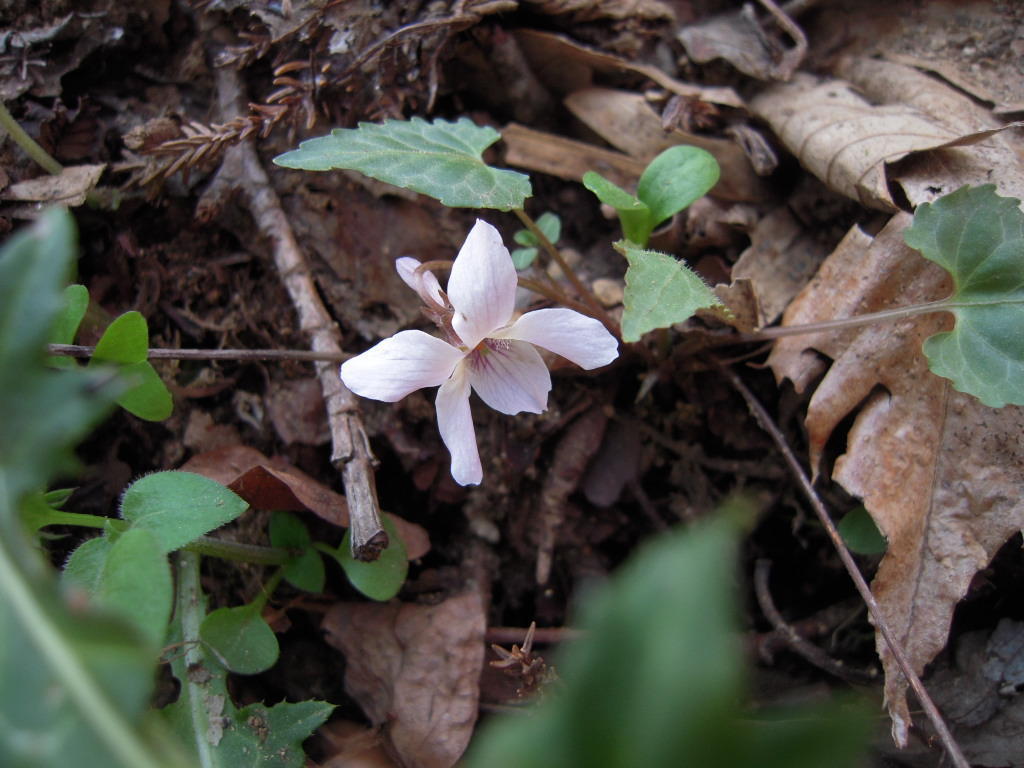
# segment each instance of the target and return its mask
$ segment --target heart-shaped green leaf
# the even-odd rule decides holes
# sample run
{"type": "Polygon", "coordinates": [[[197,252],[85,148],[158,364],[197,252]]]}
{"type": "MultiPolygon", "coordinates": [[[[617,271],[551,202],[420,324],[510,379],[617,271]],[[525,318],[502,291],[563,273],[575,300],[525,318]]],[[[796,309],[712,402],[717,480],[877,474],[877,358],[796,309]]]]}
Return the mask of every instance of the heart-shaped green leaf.
{"type": "Polygon", "coordinates": [[[918,205],[912,226],[905,233],[906,243],[952,273],[955,291],[947,301],[957,323],[952,331],[934,335],[925,341],[923,348],[933,373],[950,379],[957,390],[973,395],[986,405],[997,408],[1007,404],[1024,405],[1024,214],[1017,199],[998,196],[993,185],[964,187],[934,202],[918,205]]]}
{"type": "Polygon", "coordinates": [[[353,586],[366,596],[379,601],[387,601],[396,595],[403,584],[408,571],[408,562],[405,546],[393,523],[386,516],[381,518],[383,526],[389,537],[389,545],[381,553],[380,557],[371,563],[357,560],[351,555],[351,529],[347,531],[341,544],[336,550],[320,549],[325,553],[331,555],[342,567],[353,586]]]}
{"type": "Polygon", "coordinates": [[[582,178],[583,185],[597,196],[601,202],[617,210],[625,238],[638,246],[645,246],[654,227],[651,211],[647,205],[612,182],[594,171],[588,171],[582,178]]]}
{"type": "Polygon", "coordinates": [[[160,421],[169,417],[174,409],[172,396],[148,360],[148,326],[146,320],[139,312],[129,311],[116,318],[106,329],[95,350],[89,364],[116,363],[131,385],[131,389],[118,399],[118,404],[137,417],[150,421],[160,421]]]}
{"type": "Polygon", "coordinates": [[[638,341],[646,332],[688,320],[698,309],[716,306],[720,301],[699,276],[674,257],[662,253],[642,249],[627,241],[619,241],[614,247],[626,257],[629,265],[625,277],[624,309],[621,324],[623,342],[638,341]]]}
{"type": "Polygon", "coordinates": [[[311,539],[305,525],[294,515],[287,512],[277,511],[271,517],[269,527],[270,542],[273,546],[295,550],[301,553],[284,566],[284,578],[297,588],[316,593],[323,591],[325,572],[322,557],[312,546],[311,539]]]}
{"type": "Polygon", "coordinates": [[[692,146],[674,146],[665,150],[652,160],[640,177],[637,188],[637,197],[650,208],[653,228],[657,226],[707,193],[719,180],[720,168],[713,155],[703,149],[692,146]]]}
{"type": "Polygon", "coordinates": [[[206,646],[229,671],[241,674],[258,674],[273,666],[279,657],[279,647],[276,636],[260,614],[259,609],[254,605],[216,609],[204,618],[200,627],[200,637],[206,646]]]}
{"type": "Polygon", "coordinates": [[[517,172],[489,167],[482,159],[482,152],[501,137],[494,128],[478,126],[465,117],[453,122],[441,120],[429,122],[415,116],[411,121],[388,120],[381,124],[362,123],[355,129],[334,129],[330,135],[302,142],[299,148],[276,157],[275,164],[289,168],[320,171],[335,169],[355,170],[382,181],[428,195],[451,207],[489,208],[507,210],[522,208],[525,198],[533,195],[529,178],[517,172]]]}
{"type": "Polygon", "coordinates": [[[199,537],[238,517],[248,508],[248,504],[233,492],[216,481],[194,473],[175,471],[164,471],[144,476],[130,485],[121,499],[121,515],[136,528],[145,528],[155,535],[162,551],[166,553],[179,549],[199,537]]]}

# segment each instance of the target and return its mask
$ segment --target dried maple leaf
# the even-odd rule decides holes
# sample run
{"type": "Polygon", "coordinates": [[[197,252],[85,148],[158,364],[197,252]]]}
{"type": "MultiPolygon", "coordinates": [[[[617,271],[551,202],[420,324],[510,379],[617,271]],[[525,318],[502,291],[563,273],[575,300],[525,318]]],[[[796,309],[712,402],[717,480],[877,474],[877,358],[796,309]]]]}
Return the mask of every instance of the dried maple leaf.
{"type": "MultiPolygon", "coordinates": [[[[945,645],[955,604],[965,595],[972,577],[1024,523],[1024,504],[1019,493],[1024,484],[1024,409],[1011,406],[996,410],[954,390],[949,382],[931,373],[920,347],[923,339],[952,325],[949,314],[940,313],[839,331],[779,339],[769,361],[777,379],[790,378],[801,392],[825,367],[817,352],[834,360],[810,401],[806,420],[812,465],[816,473],[822,450],[838,424],[857,410],[848,438],[847,452],[837,460],[832,477],[852,494],[861,497],[889,544],[872,586],[886,620],[918,673],[945,645]]],[[[946,297],[951,285],[948,274],[903,244],[902,235],[912,217],[900,213],[872,240],[854,228],[785,313],[785,325],[823,321],[946,297]]],[[[886,673],[885,692],[896,742],[904,746],[910,721],[904,680],[880,634],[876,640],[886,673]]]]}

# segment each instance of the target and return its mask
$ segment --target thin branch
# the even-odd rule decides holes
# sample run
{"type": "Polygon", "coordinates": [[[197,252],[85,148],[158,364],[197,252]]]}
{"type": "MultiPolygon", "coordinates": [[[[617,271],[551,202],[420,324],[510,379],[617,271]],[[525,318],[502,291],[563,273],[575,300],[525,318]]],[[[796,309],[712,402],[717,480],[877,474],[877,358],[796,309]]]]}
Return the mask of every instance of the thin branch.
{"type": "MultiPolygon", "coordinates": [[[[283,360],[341,362],[350,358],[351,354],[343,352],[322,351],[259,349],[252,350],[242,349],[192,349],[152,348],[148,351],[148,359],[195,360],[229,360],[242,361],[265,360],[283,360]]],[[[91,358],[95,350],[94,346],[50,344],[47,351],[52,355],[79,358],[91,358]]]]}
{"type": "Polygon", "coordinates": [[[63,170],[63,166],[47,153],[21,126],[12,116],[4,103],[0,101],[0,127],[6,130],[12,139],[29,157],[50,174],[59,175],[63,170]]]}
{"type": "Polygon", "coordinates": [[[783,456],[803,494],[819,518],[857,590],[867,607],[873,622],[889,647],[900,669],[932,724],[953,764],[958,768],[971,768],[948,728],[941,714],[914,670],[884,617],[880,607],[825,507],[784,436],[767,411],[731,369],[721,366],[720,371],[746,402],[752,414],[760,425],[769,435],[783,456]]]}
{"type": "Polygon", "coordinates": [[[771,624],[777,635],[784,639],[786,646],[813,665],[828,673],[853,684],[862,684],[874,682],[877,678],[877,673],[873,670],[862,670],[848,667],[842,661],[834,659],[818,647],[801,636],[791,625],[786,622],[775,606],[769,587],[770,561],[760,558],[755,564],[754,581],[755,593],[759,607],[771,624]]]}
{"type": "MultiPolygon", "coordinates": [[[[313,352],[341,356],[340,332],[321,301],[310,267],[300,248],[277,195],[251,143],[244,142],[228,149],[218,175],[227,174],[242,193],[260,233],[270,242],[274,264],[295,308],[301,330],[309,336],[313,352]]],[[[335,365],[320,361],[315,364],[325,399],[333,449],[331,459],[340,470],[350,513],[350,526],[353,556],[359,560],[375,560],[388,543],[388,537],[382,525],[372,469],[376,464],[360,417],[356,398],[342,383],[335,365]]],[[[239,97],[245,91],[240,76],[234,69],[220,68],[215,73],[219,108],[224,115],[237,114],[240,110],[239,97]]]]}

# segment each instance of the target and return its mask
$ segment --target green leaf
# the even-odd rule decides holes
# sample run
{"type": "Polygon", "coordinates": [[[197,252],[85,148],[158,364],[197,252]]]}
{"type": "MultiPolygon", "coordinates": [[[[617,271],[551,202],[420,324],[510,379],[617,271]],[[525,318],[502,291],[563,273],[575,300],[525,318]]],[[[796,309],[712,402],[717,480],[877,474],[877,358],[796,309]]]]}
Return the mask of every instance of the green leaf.
{"type": "Polygon", "coordinates": [[[323,560],[319,552],[313,549],[311,539],[306,527],[296,516],[286,512],[278,511],[271,516],[269,527],[271,546],[297,550],[301,553],[284,566],[284,578],[298,588],[309,592],[318,593],[323,590],[325,575],[323,560]]]}
{"type": "Polygon", "coordinates": [[[134,482],[126,489],[121,501],[121,515],[136,528],[144,528],[155,535],[161,551],[166,553],[179,549],[201,536],[235,519],[248,508],[247,503],[228,488],[206,477],[193,473],[177,471],[166,471],[147,475],[134,482]]]}
{"type": "MultiPolygon", "coordinates": [[[[64,307],[57,317],[50,338],[50,343],[57,344],[72,344],[89,305],[89,295],[85,285],[68,285],[63,292],[64,307]]],[[[76,368],[77,364],[74,359],[69,357],[56,356],[51,358],[49,362],[52,367],[63,368],[76,368]]]]}
{"type": "Polygon", "coordinates": [[[662,535],[633,555],[600,591],[590,595],[574,625],[584,629],[581,638],[565,648],[557,664],[562,685],[543,699],[533,716],[496,718],[485,725],[471,747],[467,768],[593,768],[707,766],[738,768],[817,768],[822,765],[854,768],[871,723],[865,712],[852,712],[840,718],[832,707],[828,719],[806,713],[789,713],[789,719],[755,720],[743,705],[745,674],[740,636],[736,630],[735,561],[738,528],[730,518],[748,516],[735,501],[732,509],[698,528],[662,535]]]}
{"type": "Polygon", "coordinates": [[[720,173],[719,166],[713,155],[701,148],[690,146],[676,146],[665,150],[652,160],[640,177],[637,188],[637,197],[650,208],[653,228],[706,194],[717,183],[720,173]]]}
{"type": "Polygon", "coordinates": [[[269,768],[302,768],[306,763],[302,744],[329,716],[335,706],[324,702],[310,700],[295,703],[281,702],[271,707],[258,703],[247,706],[236,713],[218,749],[226,766],[265,766],[269,768]]]}
{"type": "Polygon", "coordinates": [[[514,266],[517,271],[527,269],[535,260],[539,252],[537,247],[526,247],[512,250],[510,255],[514,266]]]}
{"type": "Polygon", "coordinates": [[[926,340],[923,347],[932,372],[951,380],[956,390],[973,395],[987,406],[1024,405],[1024,234],[1024,214],[1017,199],[998,196],[993,185],[962,188],[931,203],[918,205],[912,226],[904,233],[906,243],[951,273],[955,291],[948,301],[957,323],[951,332],[939,333],[926,340]]]}
{"type": "Polygon", "coordinates": [[[160,421],[169,417],[173,409],[173,401],[170,393],[148,360],[149,335],[145,318],[134,310],[121,315],[110,324],[97,344],[89,365],[107,363],[120,364],[120,370],[133,387],[118,399],[118,404],[137,417],[151,421],[160,421]]]}
{"type": "Polygon", "coordinates": [[[687,268],[684,263],[666,254],[642,249],[627,241],[619,241],[614,247],[626,257],[629,265],[625,277],[624,310],[622,320],[622,339],[628,342],[638,341],[646,332],[688,320],[698,309],[716,306],[720,301],[696,273],[687,268]]]}
{"type": "Polygon", "coordinates": [[[494,128],[478,126],[464,116],[454,123],[438,119],[431,123],[415,116],[411,121],[388,120],[381,124],[362,123],[355,129],[334,129],[330,135],[302,142],[299,148],[276,157],[275,164],[289,168],[320,171],[335,169],[355,170],[382,181],[434,197],[447,206],[507,210],[523,208],[525,198],[532,195],[529,178],[523,174],[490,167],[482,159],[482,152],[501,137],[494,128]]]}
{"type": "Polygon", "coordinates": [[[145,319],[138,311],[129,311],[116,318],[106,329],[96,346],[92,357],[92,361],[130,364],[145,361],[148,356],[148,327],[145,319]]]}
{"type": "Polygon", "coordinates": [[[171,611],[173,589],[169,565],[154,535],[145,529],[135,528],[122,533],[110,548],[106,556],[96,594],[97,605],[116,614],[138,628],[141,634],[157,649],[163,644],[171,611]]]}
{"type": "Polygon", "coordinates": [[[65,587],[72,586],[79,587],[91,595],[95,595],[99,589],[105,565],[113,542],[108,536],[99,536],[87,540],[78,546],[69,557],[61,574],[61,582],[65,587]]]}
{"type": "Polygon", "coordinates": [[[265,671],[275,664],[279,656],[279,647],[276,636],[262,617],[258,605],[251,605],[220,608],[207,615],[200,625],[200,638],[221,664],[230,671],[240,674],[255,674],[265,671]]]}
{"type": "Polygon", "coordinates": [[[341,544],[336,550],[321,550],[335,558],[344,570],[349,580],[356,589],[369,598],[380,601],[387,601],[397,594],[405,580],[408,570],[408,562],[405,547],[392,522],[386,517],[382,517],[382,524],[389,537],[389,544],[376,561],[368,562],[356,560],[351,553],[351,528],[347,531],[341,544]]]}
{"type": "Polygon", "coordinates": [[[538,228],[552,244],[556,244],[560,238],[562,225],[560,217],[554,213],[549,211],[544,213],[537,219],[536,224],[538,228]]]}
{"type": "Polygon", "coordinates": [[[51,337],[54,322],[64,305],[63,291],[74,256],[74,229],[72,217],[64,210],[50,210],[33,225],[8,239],[0,253],[0,472],[6,470],[7,490],[14,500],[45,485],[46,479],[59,471],[70,473],[75,465],[69,448],[107,412],[119,386],[108,374],[90,375],[78,369],[57,372],[45,366],[45,346],[51,337]]]}
{"type": "Polygon", "coordinates": [[[853,552],[864,555],[876,555],[885,553],[887,546],[887,542],[864,506],[858,506],[846,514],[837,524],[837,528],[848,548],[853,552]]]}
{"type": "Polygon", "coordinates": [[[137,417],[149,421],[161,421],[169,417],[173,411],[173,397],[151,364],[147,360],[121,367],[121,372],[128,381],[135,385],[116,401],[119,405],[137,417]]]}
{"type": "Polygon", "coordinates": [[[615,209],[618,213],[624,236],[628,240],[640,246],[645,246],[654,227],[654,222],[649,207],[638,199],[596,172],[588,171],[582,178],[583,185],[597,196],[599,200],[615,209]]]}

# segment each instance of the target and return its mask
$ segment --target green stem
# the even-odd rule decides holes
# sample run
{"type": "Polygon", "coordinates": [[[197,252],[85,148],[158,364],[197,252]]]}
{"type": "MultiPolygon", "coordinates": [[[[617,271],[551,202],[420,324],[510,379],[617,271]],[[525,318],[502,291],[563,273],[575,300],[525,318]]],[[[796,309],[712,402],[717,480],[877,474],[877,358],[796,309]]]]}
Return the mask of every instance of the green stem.
{"type": "Polygon", "coordinates": [[[261,612],[268,599],[273,593],[283,578],[284,572],[284,567],[278,567],[266,583],[258,596],[250,604],[257,613],[261,612]]]}
{"type": "Polygon", "coordinates": [[[0,127],[6,130],[14,142],[34,161],[49,173],[56,175],[63,171],[63,166],[52,157],[33,139],[27,133],[13,117],[4,103],[0,101],[0,127]]]}
{"type": "MultiPolygon", "coordinates": [[[[284,565],[296,555],[293,551],[284,548],[263,546],[230,541],[208,536],[201,536],[182,548],[188,551],[207,556],[212,556],[227,560],[246,562],[259,565],[284,565]]],[[[45,519],[37,519],[32,522],[38,527],[53,525],[65,525],[103,529],[109,525],[120,531],[126,530],[130,525],[128,521],[100,516],[52,510],[45,515],[45,519]]]]}
{"type": "MultiPolygon", "coordinates": [[[[177,554],[177,592],[175,613],[179,619],[185,652],[185,670],[198,669],[205,661],[200,638],[199,629],[205,614],[200,583],[199,558],[197,553],[182,551],[177,554]]],[[[207,736],[209,729],[209,713],[206,708],[207,690],[203,685],[193,681],[192,676],[187,673],[179,676],[181,684],[188,687],[189,717],[191,736],[202,768],[212,768],[216,765],[211,745],[207,736]]]]}
{"type": "MultiPolygon", "coordinates": [[[[946,311],[961,307],[967,308],[981,306],[977,303],[955,302],[947,299],[927,303],[894,308],[866,314],[816,323],[773,327],[751,332],[738,334],[723,340],[723,344],[734,344],[768,340],[791,336],[849,329],[885,321],[899,320],[918,315],[946,311]]],[[[988,302],[988,304],[1019,304],[1019,301],[988,302]]]]}
{"type": "MultiPolygon", "coordinates": [[[[14,622],[28,637],[84,720],[121,764],[135,768],[160,768],[161,763],[155,759],[94,678],[77,652],[34,592],[24,573],[17,565],[10,547],[18,545],[13,539],[0,540],[0,581],[3,597],[14,617],[14,622]]],[[[0,519],[8,519],[14,515],[9,508],[0,509],[0,519]]],[[[7,505],[6,489],[0,487],[0,504],[7,505]]]]}
{"type": "Polygon", "coordinates": [[[537,240],[540,245],[553,261],[557,264],[578,293],[589,309],[587,313],[600,321],[617,338],[621,338],[618,326],[611,318],[594,295],[582,282],[558,250],[536,224],[532,218],[522,209],[514,209],[513,211],[527,229],[537,240]]]}

